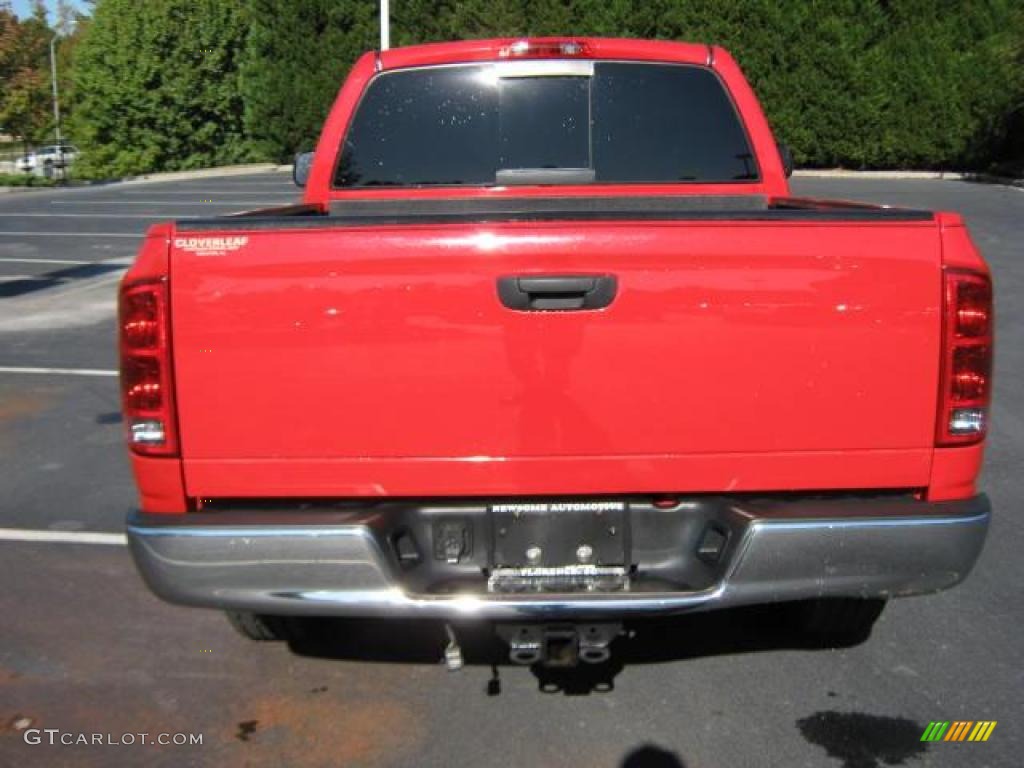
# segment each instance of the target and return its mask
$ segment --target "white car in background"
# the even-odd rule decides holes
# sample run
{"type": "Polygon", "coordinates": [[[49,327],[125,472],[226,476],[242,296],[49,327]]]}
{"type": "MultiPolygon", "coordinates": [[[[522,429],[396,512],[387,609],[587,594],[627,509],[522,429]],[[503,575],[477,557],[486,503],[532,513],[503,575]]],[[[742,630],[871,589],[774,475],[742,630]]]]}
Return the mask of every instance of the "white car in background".
{"type": "Polygon", "coordinates": [[[79,151],[72,145],[66,144],[64,145],[49,145],[40,147],[36,151],[28,153],[18,158],[16,162],[17,170],[21,172],[34,172],[49,176],[54,168],[62,168],[72,165],[79,155],[79,151]]]}

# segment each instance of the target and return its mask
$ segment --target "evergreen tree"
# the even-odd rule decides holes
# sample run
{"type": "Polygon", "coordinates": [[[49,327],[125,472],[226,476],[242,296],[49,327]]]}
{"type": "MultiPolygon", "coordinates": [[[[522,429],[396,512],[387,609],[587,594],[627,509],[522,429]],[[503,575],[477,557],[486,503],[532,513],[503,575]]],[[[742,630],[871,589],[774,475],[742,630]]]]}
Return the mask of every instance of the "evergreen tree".
{"type": "Polygon", "coordinates": [[[241,161],[246,155],[237,67],[246,36],[242,0],[100,0],[76,53],[74,86],[78,95],[72,133],[84,150],[75,172],[87,176],[117,176],[155,170],[186,169],[241,161]]]}
{"type": "Polygon", "coordinates": [[[317,140],[321,126],[350,66],[361,53],[376,47],[379,37],[376,2],[339,2],[335,0],[248,0],[248,38],[241,70],[240,89],[245,106],[244,123],[256,153],[268,160],[289,161],[295,152],[311,149],[317,140]]]}
{"type": "MultiPolygon", "coordinates": [[[[792,145],[798,163],[811,166],[961,168],[987,166],[1000,151],[1005,159],[1024,155],[1021,125],[1024,121],[1024,9],[1018,0],[565,0],[392,0],[392,43],[397,46],[444,40],[535,35],[590,35],[718,43],[733,52],[760,97],[779,140],[792,145]]],[[[355,58],[378,45],[377,0],[96,0],[94,19],[72,59],[76,112],[72,135],[85,149],[81,167],[99,175],[190,167],[254,157],[283,161],[313,145],[335,95],[355,58]]],[[[36,94],[48,84],[47,76],[19,89],[36,94]]],[[[0,29],[0,70],[4,65],[3,33],[0,29]]]]}

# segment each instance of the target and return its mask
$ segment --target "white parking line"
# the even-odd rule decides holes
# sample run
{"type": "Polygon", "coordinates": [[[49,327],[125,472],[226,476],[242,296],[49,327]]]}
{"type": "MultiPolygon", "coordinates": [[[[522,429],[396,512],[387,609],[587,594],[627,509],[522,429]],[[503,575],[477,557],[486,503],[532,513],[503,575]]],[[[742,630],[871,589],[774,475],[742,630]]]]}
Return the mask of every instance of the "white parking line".
{"type": "Polygon", "coordinates": [[[218,183],[204,183],[203,180],[191,180],[177,184],[176,186],[183,188],[187,186],[243,190],[255,187],[275,187],[283,189],[298,189],[291,180],[290,176],[285,180],[278,180],[268,179],[249,181],[242,181],[230,182],[225,179],[214,180],[218,183]]]}
{"type": "MultiPolygon", "coordinates": [[[[142,219],[166,219],[170,214],[163,213],[150,215],[142,214],[103,213],[12,213],[0,212],[0,217],[10,218],[14,217],[19,218],[27,217],[44,218],[104,218],[127,219],[133,218],[142,219]]],[[[200,218],[192,214],[191,215],[177,216],[175,218],[200,218]]]]}
{"type": "Polygon", "coordinates": [[[111,545],[123,546],[127,544],[125,534],[81,531],[65,531],[0,528],[0,541],[45,542],[54,542],[111,545]]]}
{"type": "Polygon", "coordinates": [[[0,373],[26,374],[43,375],[64,375],[98,377],[114,377],[118,376],[118,371],[114,370],[98,369],[79,369],[57,368],[0,366],[0,373]]]}
{"type": "MultiPolygon", "coordinates": [[[[212,190],[245,192],[260,189],[276,189],[284,191],[291,191],[297,194],[301,194],[301,188],[297,187],[289,181],[289,183],[283,183],[271,181],[253,182],[242,184],[217,184],[183,183],[177,184],[172,188],[163,188],[159,190],[158,194],[176,194],[181,191],[194,190],[212,190]]],[[[110,189],[108,191],[120,193],[122,190],[110,189]]]]}
{"type": "MultiPolygon", "coordinates": [[[[301,198],[301,194],[287,189],[279,191],[268,190],[264,191],[238,191],[227,189],[219,189],[197,188],[192,190],[160,190],[158,194],[162,197],[180,196],[197,197],[260,197],[275,196],[290,197],[297,200],[301,198]]],[[[70,204],[78,204],[83,201],[62,200],[59,202],[70,204]]],[[[116,200],[111,197],[109,200],[99,201],[90,200],[89,202],[106,202],[116,200]]]]}
{"type": "Polygon", "coordinates": [[[0,257],[0,263],[27,263],[50,264],[77,265],[99,263],[94,261],[78,260],[44,259],[16,258],[10,258],[0,257]]]}
{"type": "Polygon", "coordinates": [[[79,233],[57,232],[4,231],[0,231],[0,237],[4,236],[27,237],[66,237],[89,238],[130,238],[141,239],[145,233],[79,233]]]}
{"type": "Polygon", "coordinates": [[[272,195],[285,195],[290,194],[297,198],[302,196],[301,192],[297,192],[295,188],[277,187],[269,186],[252,189],[217,187],[200,186],[170,190],[160,190],[160,196],[169,195],[205,195],[234,196],[238,195],[249,196],[272,195]]]}
{"type": "Polygon", "coordinates": [[[75,206],[92,205],[145,205],[168,206],[229,206],[252,205],[276,205],[287,201],[281,200],[269,200],[263,199],[256,201],[242,201],[184,200],[86,200],[80,201],[58,200],[49,201],[53,205],[71,205],[75,206]]]}

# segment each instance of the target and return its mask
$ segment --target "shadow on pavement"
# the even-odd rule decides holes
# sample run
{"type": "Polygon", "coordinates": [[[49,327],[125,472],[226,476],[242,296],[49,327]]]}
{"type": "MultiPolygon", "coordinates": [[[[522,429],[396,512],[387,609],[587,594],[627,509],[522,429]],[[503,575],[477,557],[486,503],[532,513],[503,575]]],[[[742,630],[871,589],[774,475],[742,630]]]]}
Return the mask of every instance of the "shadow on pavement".
{"type": "Polygon", "coordinates": [[[879,768],[883,765],[890,766],[902,765],[909,759],[919,757],[927,751],[927,744],[920,741],[925,726],[905,718],[886,717],[854,712],[839,712],[829,710],[797,721],[797,726],[805,740],[823,748],[831,759],[842,760],[842,768],[879,768]]]}
{"type": "Polygon", "coordinates": [[[67,283],[73,280],[80,280],[96,277],[126,268],[124,264],[112,264],[95,263],[74,266],[62,269],[54,270],[38,276],[15,279],[0,284],[0,298],[10,298],[42,290],[67,283]]]}
{"type": "Polygon", "coordinates": [[[984,173],[966,173],[962,180],[968,183],[1024,188],[1024,177],[1004,175],[984,173]]]}
{"type": "Polygon", "coordinates": [[[667,750],[651,744],[646,744],[628,753],[621,764],[621,768],[686,768],[686,765],[676,753],[667,750]]]}
{"type": "MultiPolygon", "coordinates": [[[[667,663],[694,658],[785,650],[829,650],[838,646],[800,631],[794,618],[796,604],[741,608],[626,624],[627,633],[613,642],[611,660],[601,664],[584,664],[571,668],[548,668],[538,665],[531,668],[541,692],[583,695],[613,691],[615,678],[627,665],[667,663]]],[[[428,620],[307,619],[299,622],[299,638],[290,643],[291,650],[298,655],[329,659],[385,663],[441,664],[447,640],[443,622],[428,620]]],[[[496,636],[490,623],[453,624],[467,665],[490,666],[495,670],[486,692],[491,696],[500,694],[499,666],[510,666],[507,646],[496,636]]]]}

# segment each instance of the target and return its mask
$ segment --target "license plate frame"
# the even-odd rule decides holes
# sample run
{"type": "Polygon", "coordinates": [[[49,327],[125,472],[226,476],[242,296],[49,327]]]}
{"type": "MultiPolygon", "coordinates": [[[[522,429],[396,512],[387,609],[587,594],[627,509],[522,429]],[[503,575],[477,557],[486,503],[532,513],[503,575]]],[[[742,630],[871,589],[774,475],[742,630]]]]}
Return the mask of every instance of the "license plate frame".
{"type": "Polygon", "coordinates": [[[579,565],[628,568],[630,564],[629,537],[629,510],[627,502],[616,500],[578,501],[532,501],[496,503],[490,505],[492,540],[492,565],[497,568],[558,568],[579,565]]]}

